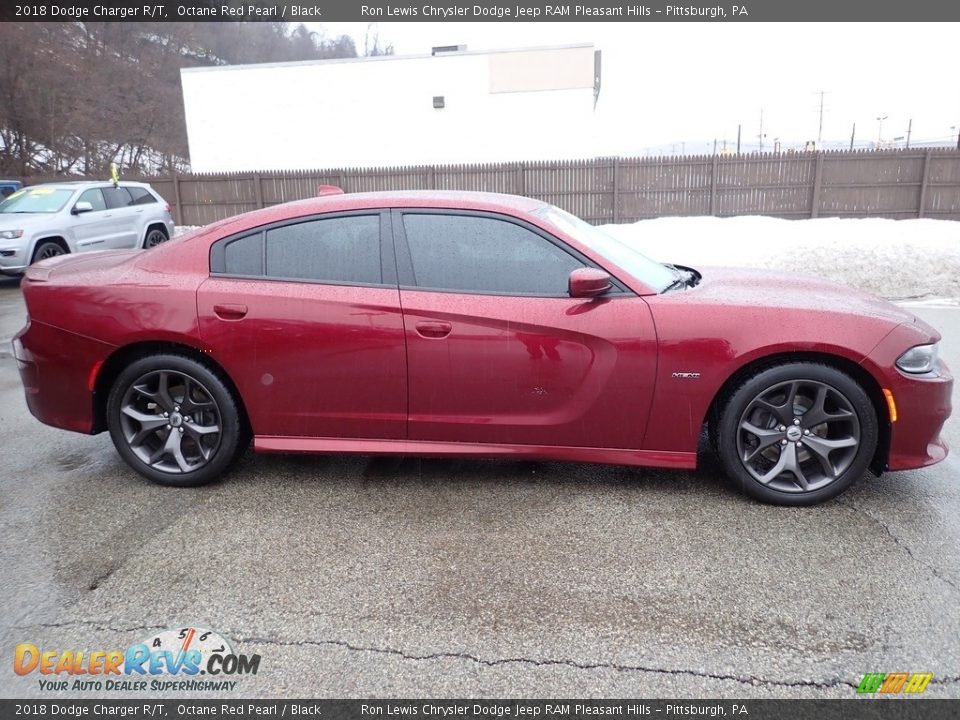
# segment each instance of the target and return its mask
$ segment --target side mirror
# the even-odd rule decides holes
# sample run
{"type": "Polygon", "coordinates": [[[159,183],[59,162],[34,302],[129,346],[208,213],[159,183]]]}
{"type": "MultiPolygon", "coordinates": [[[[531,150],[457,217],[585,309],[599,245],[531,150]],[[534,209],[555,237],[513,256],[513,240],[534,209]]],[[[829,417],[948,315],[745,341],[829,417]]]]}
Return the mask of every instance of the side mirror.
{"type": "Polygon", "coordinates": [[[593,268],[578,268],[569,275],[569,297],[594,297],[604,294],[613,286],[609,274],[601,270],[593,268]]]}
{"type": "Polygon", "coordinates": [[[78,215],[84,213],[93,211],[93,207],[91,203],[86,201],[78,201],[71,210],[71,214],[78,215]]]}

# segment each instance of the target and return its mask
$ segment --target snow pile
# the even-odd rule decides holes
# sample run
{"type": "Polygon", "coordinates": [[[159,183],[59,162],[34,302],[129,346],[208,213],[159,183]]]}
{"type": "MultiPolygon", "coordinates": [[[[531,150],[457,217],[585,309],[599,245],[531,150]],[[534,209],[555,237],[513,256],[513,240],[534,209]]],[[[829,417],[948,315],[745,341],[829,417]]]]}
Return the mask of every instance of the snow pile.
{"type": "Polygon", "coordinates": [[[761,267],[823,277],[891,299],[930,297],[960,298],[960,222],[943,220],[842,219],[838,218],[792,220],[755,216],[726,218],[706,217],[670,217],[641,221],[633,224],[602,226],[604,231],[656,260],[690,266],[715,265],[761,267]]]}

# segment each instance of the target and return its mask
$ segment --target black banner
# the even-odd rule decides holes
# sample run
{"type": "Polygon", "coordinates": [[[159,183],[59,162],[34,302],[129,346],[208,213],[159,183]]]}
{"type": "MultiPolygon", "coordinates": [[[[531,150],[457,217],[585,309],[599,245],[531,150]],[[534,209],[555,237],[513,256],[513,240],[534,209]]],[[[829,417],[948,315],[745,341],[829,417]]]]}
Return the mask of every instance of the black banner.
{"type": "Polygon", "coordinates": [[[939,700],[914,698],[884,700],[852,698],[848,700],[578,700],[280,700],[155,700],[151,699],[61,700],[0,700],[0,718],[67,719],[105,717],[141,718],[218,717],[247,718],[326,718],[330,720],[363,720],[371,718],[415,718],[419,720],[499,720],[519,718],[562,720],[601,718],[738,718],[753,720],[856,720],[862,718],[880,720],[908,720],[957,718],[960,713],[960,700],[939,700]]]}
{"type": "Polygon", "coordinates": [[[214,21],[219,22],[246,21],[325,22],[357,21],[370,22],[425,21],[436,22],[499,21],[572,22],[596,21],[635,22],[765,22],[788,21],[870,22],[960,21],[960,3],[937,0],[916,0],[906,3],[889,0],[864,0],[841,2],[830,0],[741,0],[736,3],[703,1],[634,3],[604,0],[575,3],[553,3],[540,0],[509,0],[504,2],[449,0],[435,4],[404,0],[182,0],[177,2],[142,0],[4,0],[0,10],[0,20],[33,22],[94,21],[214,21]]]}

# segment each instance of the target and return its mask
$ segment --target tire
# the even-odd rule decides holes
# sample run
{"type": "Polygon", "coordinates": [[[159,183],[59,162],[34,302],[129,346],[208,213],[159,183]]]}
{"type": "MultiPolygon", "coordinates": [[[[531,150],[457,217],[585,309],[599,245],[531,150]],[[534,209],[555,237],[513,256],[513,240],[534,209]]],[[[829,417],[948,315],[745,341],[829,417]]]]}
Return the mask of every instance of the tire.
{"type": "Polygon", "coordinates": [[[167,241],[169,237],[166,231],[155,227],[148,229],[142,245],[143,249],[148,249],[154,247],[167,241]]]}
{"type": "Polygon", "coordinates": [[[42,260],[67,254],[67,250],[58,242],[53,240],[43,240],[36,245],[31,261],[31,264],[42,260]]]}
{"type": "Polygon", "coordinates": [[[107,405],[107,423],[112,440],[122,458],[135,470],[148,479],[159,484],[181,487],[199,486],[217,480],[245,450],[249,440],[237,401],[221,378],[205,366],[188,357],[172,354],[160,354],[136,360],[120,373],[111,389],[107,405]]]}
{"type": "Polygon", "coordinates": [[[837,496],[865,473],[879,442],[877,413],[866,392],[852,377],[830,366],[809,362],[795,362],[765,369],[746,379],[730,396],[721,413],[717,438],[719,454],[725,472],[742,491],[763,502],[789,506],[812,505],[837,496]]]}

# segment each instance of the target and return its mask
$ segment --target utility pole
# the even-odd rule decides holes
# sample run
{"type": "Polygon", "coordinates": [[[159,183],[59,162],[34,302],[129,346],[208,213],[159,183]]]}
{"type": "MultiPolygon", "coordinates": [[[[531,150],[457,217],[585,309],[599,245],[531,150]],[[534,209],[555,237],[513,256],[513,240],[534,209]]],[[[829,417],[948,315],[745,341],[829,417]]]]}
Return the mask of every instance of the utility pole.
{"type": "Polygon", "coordinates": [[[912,117],[908,123],[908,127],[906,135],[906,143],[905,145],[906,149],[910,149],[910,144],[912,129],[912,117]]]}
{"type": "Polygon", "coordinates": [[[819,117],[819,121],[817,141],[817,149],[820,149],[822,144],[822,132],[824,109],[824,98],[826,91],[820,90],[819,117]]]}
{"type": "Polygon", "coordinates": [[[738,124],[737,145],[737,154],[739,155],[741,152],[741,126],[742,125],[738,124]]]}
{"type": "Polygon", "coordinates": [[[759,139],[759,150],[762,154],[763,150],[763,137],[764,139],[763,130],[763,108],[761,108],[760,113],[760,123],[758,139],[759,139]]]}
{"type": "Polygon", "coordinates": [[[717,151],[717,139],[715,138],[713,142],[713,154],[716,155],[717,151]]]}
{"type": "Polygon", "coordinates": [[[878,121],[878,134],[877,149],[879,150],[882,143],[882,125],[884,120],[888,119],[889,116],[879,116],[875,119],[878,121]]]}
{"type": "Polygon", "coordinates": [[[852,151],[854,147],[855,132],[856,128],[856,124],[854,121],[853,125],[850,140],[850,150],[852,151]]]}

